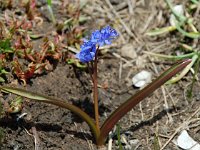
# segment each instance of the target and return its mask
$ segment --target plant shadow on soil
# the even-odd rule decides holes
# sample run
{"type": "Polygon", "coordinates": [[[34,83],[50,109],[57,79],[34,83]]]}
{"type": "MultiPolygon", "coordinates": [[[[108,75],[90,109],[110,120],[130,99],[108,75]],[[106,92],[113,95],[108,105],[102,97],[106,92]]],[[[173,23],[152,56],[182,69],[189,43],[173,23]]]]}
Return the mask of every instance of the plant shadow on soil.
{"type": "MultiPolygon", "coordinates": [[[[94,115],[94,111],[93,107],[94,107],[92,102],[88,99],[86,99],[82,101],[72,101],[72,104],[78,106],[80,109],[81,107],[83,111],[87,113],[87,114],[93,118],[95,117],[94,115]]],[[[102,116],[103,116],[104,112],[110,112],[112,111],[108,108],[109,107],[103,104],[102,103],[99,107],[99,115],[102,116]]],[[[84,121],[82,120],[74,114],[72,113],[73,114],[72,117],[73,118],[72,121],[75,122],[81,123],[84,121]]]]}
{"type": "Polygon", "coordinates": [[[172,107],[173,108],[168,108],[166,111],[166,109],[161,111],[156,115],[152,117],[152,118],[148,120],[142,121],[138,124],[132,126],[127,130],[131,130],[133,132],[138,130],[139,129],[144,127],[145,126],[150,126],[152,125],[163,118],[163,117],[167,115],[167,113],[171,113],[176,111],[178,108],[172,107]]]}
{"type": "MultiPolygon", "coordinates": [[[[31,130],[32,127],[34,127],[38,130],[36,131],[50,132],[61,133],[61,132],[63,128],[61,125],[50,123],[37,123],[30,121],[26,121],[23,119],[21,119],[17,120],[18,117],[16,115],[12,115],[14,116],[7,118],[9,117],[4,117],[0,119],[0,127],[5,128],[9,128],[14,131],[18,131],[19,133],[23,130],[26,129],[27,131],[31,130]]],[[[65,128],[65,133],[68,134],[73,135],[73,136],[84,140],[86,138],[93,140],[92,139],[91,135],[80,131],[74,131],[66,129],[65,128]]],[[[76,120],[78,120],[77,118],[76,120]]]]}

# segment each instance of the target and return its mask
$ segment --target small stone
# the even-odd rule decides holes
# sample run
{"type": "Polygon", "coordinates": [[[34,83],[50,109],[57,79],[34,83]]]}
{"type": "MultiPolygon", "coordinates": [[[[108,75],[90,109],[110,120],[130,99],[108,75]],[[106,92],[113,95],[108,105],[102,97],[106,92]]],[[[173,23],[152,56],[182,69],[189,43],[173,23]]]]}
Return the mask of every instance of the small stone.
{"type": "MultiPolygon", "coordinates": [[[[173,7],[174,11],[178,14],[176,15],[181,15],[181,17],[184,13],[183,5],[177,5],[173,7]]],[[[170,16],[170,20],[169,21],[171,26],[176,26],[177,20],[175,16],[173,15],[175,14],[171,14],[170,16]]]]}
{"type": "Polygon", "coordinates": [[[193,140],[189,135],[186,130],[185,131],[184,129],[178,137],[176,143],[178,146],[184,150],[200,150],[200,144],[193,140]]]}
{"type": "Polygon", "coordinates": [[[137,54],[135,50],[133,45],[131,44],[128,44],[124,45],[121,49],[121,54],[123,57],[127,57],[132,59],[137,58],[137,54]]]}
{"type": "Polygon", "coordinates": [[[134,140],[129,140],[129,143],[132,147],[137,145],[139,142],[139,140],[137,139],[132,139],[134,140]]]}
{"type": "Polygon", "coordinates": [[[131,146],[129,145],[125,145],[125,150],[132,150],[131,146]]]}
{"type": "Polygon", "coordinates": [[[134,86],[139,88],[143,87],[148,83],[151,81],[152,74],[149,72],[144,70],[142,71],[137,74],[132,78],[132,82],[134,86]]]}

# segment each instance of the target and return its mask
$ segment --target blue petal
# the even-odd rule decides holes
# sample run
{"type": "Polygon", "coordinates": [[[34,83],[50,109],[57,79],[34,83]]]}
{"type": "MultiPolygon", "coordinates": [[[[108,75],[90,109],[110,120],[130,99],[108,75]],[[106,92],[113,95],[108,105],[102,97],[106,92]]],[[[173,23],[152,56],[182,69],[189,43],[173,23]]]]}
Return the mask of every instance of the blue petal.
{"type": "Polygon", "coordinates": [[[105,40],[105,42],[108,46],[109,45],[111,44],[111,40],[109,39],[110,40],[105,40]]]}

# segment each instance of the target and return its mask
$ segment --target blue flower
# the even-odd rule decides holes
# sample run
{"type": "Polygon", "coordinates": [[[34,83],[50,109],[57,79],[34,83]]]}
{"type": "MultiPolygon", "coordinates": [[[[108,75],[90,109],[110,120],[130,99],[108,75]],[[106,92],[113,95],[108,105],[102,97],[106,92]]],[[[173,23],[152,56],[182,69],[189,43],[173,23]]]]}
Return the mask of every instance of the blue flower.
{"type": "Polygon", "coordinates": [[[83,45],[81,45],[81,50],[80,52],[76,54],[76,58],[78,58],[81,62],[86,63],[92,61],[94,59],[96,51],[96,44],[90,41],[84,41],[83,45]]]}
{"type": "Polygon", "coordinates": [[[110,45],[113,39],[115,39],[118,35],[117,31],[109,26],[108,26],[104,27],[104,28],[100,30],[96,30],[92,33],[91,38],[90,40],[92,40],[90,41],[96,43],[100,46],[106,45],[104,44],[110,45]]]}
{"type": "Polygon", "coordinates": [[[81,62],[85,63],[94,60],[95,55],[96,51],[96,46],[101,46],[106,45],[104,44],[110,45],[113,39],[115,39],[118,35],[117,31],[109,26],[107,26],[99,30],[95,30],[92,34],[89,40],[85,40],[83,44],[82,46],[81,44],[81,50],[80,52],[76,54],[76,58],[78,58],[81,62]]]}

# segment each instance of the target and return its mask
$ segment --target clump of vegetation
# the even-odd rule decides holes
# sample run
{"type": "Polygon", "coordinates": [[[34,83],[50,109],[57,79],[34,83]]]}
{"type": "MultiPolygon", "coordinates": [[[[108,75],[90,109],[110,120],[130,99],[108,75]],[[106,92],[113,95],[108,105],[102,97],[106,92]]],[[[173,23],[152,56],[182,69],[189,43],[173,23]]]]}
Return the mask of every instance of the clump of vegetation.
{"type": "MultiPolygon", "coordinates": [[[[81,46],[81,51],[75,55],[82,63],[87,63],[93,85],[93,90],[94,112],[95,120],[82,110],[76,106],[65,101],[35,93],[21,89],[10,87],[2,86],[0,88],[2,91],[11,93],[37,101],[56,105],[69,110],[76,114],[86,122],[90,127],[95,139],[98,146],[100,146],[104,144],[109,134],[112,129],[122,117],[126,114],[135,106],[146,97],[149,95],[172,77],[177,73],[187,66],[191,61],[190,59],[180,62],[173,66],[165,72],[150,84],[139,92],[132,96],[117,108],[105,121],[100,128],[99,115],[98,89],[97,70],[98,56],[99,48],[102,46],[111,44],[114,39],[119,35],[114,28],[113,30],[109,25],[100,30],[95,30],[92,34],[89,39],[85,39],[84,43],[81,46]]],[[[118,135],[119,138],[119,132],[118,135]]]]}
{"type": "MultiPolygon", "coordinates": [[[[26,15],[20,19],[16,19],[19,17],[16,15],[11,15],[5,12],[5,20],[0,21],[0,59],[0,82],[6,82],[9,76],[13,75],[25,84],[32,78],[36,76],[37,74],[41,74],[52,70],[55,66],[57,61],[66,61],[70,63],[74,64],[79,67],[81,65],[68,56],[69,61],[65,55],[64,49],[68,48],[68,46],[76,46],[78,47],[81,42],[81,38],[85,28],[78,25],[80,21],[75,21],[79,18],[79,14],[76,18],[57,24],[57,30],[54,35],[53,40],[48,38],[47,35],[41,34],[34,34],[33,29],[38,26],[39,26],[43,19],[39,17],[38,11],[36,7],[36,0],[28,0],[30,1],[23,2],[20,6],[25,8],[26,15]],[[38,46],[39,50],[34,48],[34,40],[38,39],[43,37],[43,42],[38,46]],[[63,43],[66,41],[66,45],[63,43]],[[66,38],[67,40],[63,40],[66,38]]],[[[51,1],[47,1],[48,3],[48,8],[52,7],[51,1]]],[[[5,7],[11,6],[14,7],[10,3],[6,3],[5,7]]]]}
{"type": "Polygon", "coordinates": [[[195,81],[198,80],[197,75],[199,69],[200,53],[198,47],[193,43],[200,38],[200,33],[195,26],[193,17],[191,16],[194,15],[194,12],[197,8],[197,4],[198,6],[199,2],[195,0],[190,0],[192,1],[188,2],[188,6],[184,9],[183,5],[179,5],[173,6],[173,5],[170,0],[165,0],[172,13],[170,17],[170,26],[156,29],[148,32],[147,35],[152,36],[157,36],[166,33],[168,33],[176,31],[180,33],[182,37],[178,38],[182,40],[179,41],[178,49],[181,49],[181,54],[177,56],[173,55],[170,55],[158,54],[150,52],[146,52],[147,54],[161,58],[172,60],[179,60],[183,59],[190,58],[192,59],[191,63],[177,76],[171,79],[168,83],[174,83],[178,81],[184,77],[189,71],[191,71],[193,75],[193,80],[191,84],[191,88],[188,93],[190,98],[192,96],[192,92],[191,92],[195,81]],[[188,43],[188,38],[192,42],[190,42],[192,46],[191,47],[188,43]]]}

